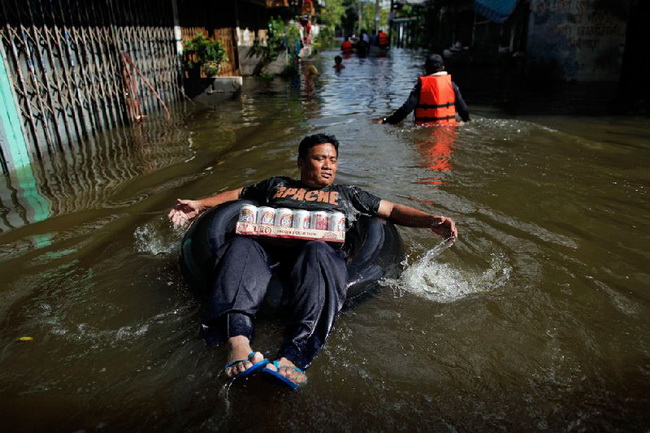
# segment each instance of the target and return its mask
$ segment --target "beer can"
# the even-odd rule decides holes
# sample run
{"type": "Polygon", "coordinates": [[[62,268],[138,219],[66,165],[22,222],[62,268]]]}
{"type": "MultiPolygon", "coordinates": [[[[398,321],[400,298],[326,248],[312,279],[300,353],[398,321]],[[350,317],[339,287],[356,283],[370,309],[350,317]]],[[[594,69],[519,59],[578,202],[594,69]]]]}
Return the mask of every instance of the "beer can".
{"type": "Polygon", "coordinates": [[[322,230],[327,230],[329,226],[329,213],[325,211],[317,211],[312,213],[311,218],[312,216],[310,227],[311,229],[322,230]]]}
{"type": "Polygon", "coordinates": [[[309,229],[311,220],[311,213],[306,210],[294,210],[293,228],[300,229],[309,229]]]}
{"type": "Polygon", "coordinates": [[[292,227],[294,215],[292,210],[287,208],[281,208],[276,210],[275,221],[275,225],[279,227],[288,228],[292,227]]]}
{"type": "Polygon", "coordinates": [[[330,231],[341,232],[345,232],[345,223],[346,219],[344,213],[336,211],[331,213],[330,217],[329,228],[330,231]]]}
{"type": "Polygon", "coordinates": [[[276,209],[269,207],[263,206],[258,209],[258,213],[257,222],[258,224],[267,225],[273,225],[275,221],[276,209]]]}
{"type": "Polygon", "coordinates": [[[239,216],[239,222],[245,222],[254,224],[257,220],[257,215],[258,209],[255,205],[247,204],[242,206],[239,216]]]}

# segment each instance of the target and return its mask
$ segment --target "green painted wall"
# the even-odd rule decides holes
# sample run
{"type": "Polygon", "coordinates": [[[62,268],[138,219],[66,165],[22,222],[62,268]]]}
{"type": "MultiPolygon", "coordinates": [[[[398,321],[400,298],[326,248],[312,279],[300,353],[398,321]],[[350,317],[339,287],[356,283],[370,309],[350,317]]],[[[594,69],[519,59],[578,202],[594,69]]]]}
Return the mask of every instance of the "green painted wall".
{"type": "Polygon", "coordinates": [[[28,148],[21,127],[19,114],[10,79],[5,66],[5,61],[6,57],[2,48],[0,48],[0,56],[2,61],[0,61],[0,145],[5,159],[9,169],[16,169],[22,167],[29,166],[30,162],[28,148]]]}
{"type": "MultiPolygon", "coordinates": [[[[11,190],[2,190],[2,203],[8,203],[16,199],[26,211],[27,221],[22,221],[23,224],[41,221],[49,217],[51,213],[51,208],[49,200],[41,195],[38,183],[31,166],[28,147],[21,127],[19,114],[13,89],[5,65],[5,58],[4,51],[0,48],[0,113],[0,145],[8,170],[8,176],[16,194],[14,198],[11,190]]],[[[40,242],[49,242],[46,236],[45,240],[41,239],[40,242]]],[[[6,217],[11,220],[12,215],[6,217]]],[[[11,210],[10,215],[15,211],[11,210]]],[[[23,225],[17,222],[18,226],[23,225]]]]}

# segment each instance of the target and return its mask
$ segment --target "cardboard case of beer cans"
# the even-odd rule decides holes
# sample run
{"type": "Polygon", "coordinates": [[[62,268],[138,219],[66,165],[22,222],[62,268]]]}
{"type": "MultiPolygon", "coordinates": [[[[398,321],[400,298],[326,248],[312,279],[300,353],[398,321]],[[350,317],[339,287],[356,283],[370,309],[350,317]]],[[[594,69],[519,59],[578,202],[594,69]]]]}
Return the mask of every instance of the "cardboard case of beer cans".
{"type": "Polygon", "coordinates": [[[313,240],[322,240],[328,242],[341,243],[345,242],[345,215],[340,212],[318,211],[310,211],[299,209],[260,207],[247,204],[242,207],[236,227],[236,233],[242,235],[292,239],[313,240]]]}

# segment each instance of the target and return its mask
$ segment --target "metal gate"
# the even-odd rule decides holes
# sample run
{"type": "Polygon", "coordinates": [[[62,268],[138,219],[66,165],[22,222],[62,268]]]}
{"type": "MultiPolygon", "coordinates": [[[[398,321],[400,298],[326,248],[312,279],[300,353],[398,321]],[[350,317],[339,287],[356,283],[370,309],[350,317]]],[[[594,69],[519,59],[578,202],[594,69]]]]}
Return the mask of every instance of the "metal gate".
{"type": "Polygon", "coordinates": [[[15,95],[21,124],[30,158],[40,159],[45,155],[61,152],[74,147],[75,143],[100,131],[138,121],[180,99],[182,95],[180,68],[174,33],[174,14],[171,0],[1,0],[0,5],[0,51],[3,55],[8,76],[15,95]]]}

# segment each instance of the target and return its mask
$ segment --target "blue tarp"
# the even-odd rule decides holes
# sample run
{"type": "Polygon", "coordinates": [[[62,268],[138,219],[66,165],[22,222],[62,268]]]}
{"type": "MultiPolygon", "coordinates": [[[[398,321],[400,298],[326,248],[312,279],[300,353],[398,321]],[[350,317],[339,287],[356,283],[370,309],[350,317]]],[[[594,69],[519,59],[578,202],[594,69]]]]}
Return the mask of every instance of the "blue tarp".
{"type": "Polygon", "coordinates": [[[513,11],[516,5],[518,0],[474,0],[474,9],[479,13],[489,20],[496,23],[502,23],[507,20],[507,19],[513,11]]]}

